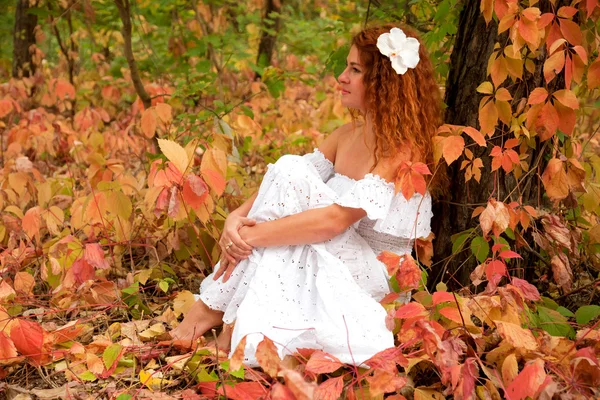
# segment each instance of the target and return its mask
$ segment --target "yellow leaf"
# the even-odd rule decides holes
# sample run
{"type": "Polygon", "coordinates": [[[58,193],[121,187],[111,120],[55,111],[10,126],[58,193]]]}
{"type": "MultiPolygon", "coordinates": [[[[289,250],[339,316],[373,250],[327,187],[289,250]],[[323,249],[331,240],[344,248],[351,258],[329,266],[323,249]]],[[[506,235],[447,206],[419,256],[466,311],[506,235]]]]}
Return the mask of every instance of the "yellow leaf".
{"type": "Polygon", "coordinates": [[[566,173],[563,167],[563,162],[556,158],[552,158],[549,162],[542,176],[542,181],[546,189],[546,193],[551,200],[556,201],[566,198],[569,192],[569,187],[566,173]]]}
{"type": "Polygon", "coordinates": [[[146,386],[152,391],[160,388],[162,384],[166,385],[169,381],[165,381],[161,378],[157,377],[157,373],[151,370],[148,372],[142,369],[139,373],[140,382],[146,386]]]}
{"type": "Polygon", "coordinates": [[[37,207],[30,208],[25,214],[22,220],[22,225],[23,229],[27,235],[31,238],[35,236],[39,236],[39,232],[41,224],[40,207],[36,206],[37,207]]]}
{"type": "Polygon", "coordinates": [[[505,386],[508,386],[514,379],[518,374],[518,365],[515,353],[512,353],[506,357],[502,365],[502,379],[505,386]]]}
{"type": "MultiPolygon", "coordinates": [[[[498,112],[495,105],[493,101],[489,101],[488,103],[481,107],[479,113],[479,121],[481,128],[481,132],[491,137],[494,131],[498,118],[498,112]]],[[[486,98],[482,99],[482,104],[485,99],[486,98]]]]}
{"type": "Polygon", "coordinates": [[[172,110],[171,106],[165,103],[159,103],[155,106],[156,114],[164,125],[166,126],[167,125],[171,122],[172,118],[172,110]]]}
{"type": "Polygon", "coordinates": [[[176,142],[169,140],[162,139],[158,139],[159,146],[161,150],[168,160],[172,162],[179,170],[184,175],[189,164],[189,160],[186,152],[184,148],[176,142]]]}
{"type": "Polygon", "coordinates": [[[185,290],[178,293],[174,300],[173,305],[173,310],[176,316],[183,314],[185,315],[193,305],[196,301],[195,296],[189,291],[185,290]]]}
{"type": "Polygon", "coordinates": [[[220,149],[214,148],[209,148],[204,154],[202,158],[201,167],[201,173],[208,169],[214,170],[218,172],[225,178],[227,171],[227,164],[226,153],[220,149]]]}
{"type": "Polygon", "coordinates": [[[494,322],[501,337],[509,344],[518,349],[523,349],[533,351],[538,348],[538,344],[530,330],[521,328],[519,325],[513,323],[496,320],[494,322]]]}

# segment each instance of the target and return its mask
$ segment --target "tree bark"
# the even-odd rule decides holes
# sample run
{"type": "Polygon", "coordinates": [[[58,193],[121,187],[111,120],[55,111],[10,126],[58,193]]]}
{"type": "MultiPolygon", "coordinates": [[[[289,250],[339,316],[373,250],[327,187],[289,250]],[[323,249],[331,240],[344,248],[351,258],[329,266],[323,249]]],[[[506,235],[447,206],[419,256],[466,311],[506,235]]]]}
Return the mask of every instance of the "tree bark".
{"type": "Polygon", "coordinates": [[[151,107],[151,99],[147,92],[146,92],[140,76],[136,61],[133,54],[132,45],[132,31],[130,5],[129,0],[115,0],[115,3],[119,11],[120,17],[123,24],[122,32],[124,41],[124,53],[129,66],[133,83],[136,91],[143,103],[146,110],[151,107]]]}
{"type": "Polygon", "coordinates": [[[35,70],[35,66],[32,61],[32,55],[30,51],[31,45],[35,44],[35,28],[37,25],[37,15],[28,13],[30,7],[29,0],[17,0],[15,16],[15,22],[13,34],[13,53],[12,74],[14,78],[24,77],[28,77],[34,74],[35,70]]]}
{"type": "MultiPolygon", "coordinates": [[[[270,65],[275,47],[278,32],[280,28],[281,22],[279,15],[281,8],[281,4],[282,0],[265,0],[265,11],[263,17],[263,26],[256,63],[259,68],[262,69],[270,65]],[[277,15],[272,15],[272,13],[277,13],[277,15]]],[[[256,71],[255,79],[260,78],[261,74],[256,71]]]]}
{"type": "MultiPolygon", "coordinates": [[[[492,172],[490,150],[492,145],[501,145],[509,129],[500,122],[488,148],[472,147],[474,157],[479,157],[483,160],[482,176],[479,184],[474,180],[465,183],[464,172],[460,170],[460,159],[447,168],[450,188],[446,197],[441,199],[434,204],[433,230],[436,236],[434,242],[435,268],[430,281],[431,286],[442,280],[455,289],[470,284],[470,274],[478,264],[468,248],[470,240],[466,242],[467,250],[452,255],[452,235],[477,226],[479,220],[472,218],[472,212],[477,206],[486,204],[491,197],[503,201],[517,201],[538,206],[541,184],[538,171],[542,171],[544,162],[543,155],[550,147],[538,142],[537,148],[531,152],[528,162],[533,171],[518,186],[513,174],[505,174],[502,169],[492,172]]],[[[445,102],[447,106],[445,113],[445,123],[459,125],[478,127],[478,106],[483,95],[476,95],[476,88],[487,79],[487,64],[496,42],[505,43],[509,32],[504,32],[499,39],[497,33],[497,24],[493,19],[487,27],[481,12],[479,0],[466,0],[459,17],[458,29],[450,61],[449,75],[446,83],[445,102]]],[[[524,67],[523,78],[513,85],[510,78],[503,84],[513,96],[513,112],[516,103],[527,97],[533,88],[542,86],[543,76],[543,63],[546,57],[545,45],[534,62],[535,68],[534,73],[529,73],[524,67]]],[[[555,88],[564,88],[564,75],[561,74],[547,85],[550,92],[555,88]]],[[[552,7],[549,0],[541,0],[539,4],[542,13],[551,11],[552,7]]],[[[521,265],[534,265],[526,257],[521,265]]],[[[465,137],[467,144],[472,143],[471,139],[465,137]]],[[[560,0],[556,3],[565,3],[560,0]]]]}

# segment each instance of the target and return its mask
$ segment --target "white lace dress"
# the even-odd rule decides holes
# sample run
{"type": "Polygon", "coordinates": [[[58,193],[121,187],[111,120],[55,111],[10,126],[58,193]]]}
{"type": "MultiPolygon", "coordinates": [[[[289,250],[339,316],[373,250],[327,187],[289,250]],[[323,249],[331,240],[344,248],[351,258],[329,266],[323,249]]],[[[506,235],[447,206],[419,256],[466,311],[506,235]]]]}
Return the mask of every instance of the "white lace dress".
{"type": "Polygon", "coordinates": [[[401,194],[394,195],[394,185],[373,174],[368,174],[359,181],[334,172],[334,165],[318,151],[303,156],[284,155],[274,164],[270,164],[248,217],[256,219],[258,223],[280,218],[318,207],[324,207],[335,203],[347,207],[364,209],[368,215],[340,235],[324,242],[308,245],[255,248],[249,258],[239,263],[230,279],[224,283],[209,276],[202,283],[199,296],[210,308],[223,311],[225,324],[235,322],[231,346],[233,352],[241,339],[246,335],[245,364],[256,366],[255,351],[264,335],[273,340],[282,356],[292,353],[299,348],[317,348],[335,356],[343,362],[358,365],[378,352],[394,345],[393,335],[385,326],[386,312],[378,301],[389,292],[387,269],[375,256],[384,249],[399,254],[410,253],[412,240],[429,235],[431,214],[431,197],[417,194],[407,202],[401,194]]]}

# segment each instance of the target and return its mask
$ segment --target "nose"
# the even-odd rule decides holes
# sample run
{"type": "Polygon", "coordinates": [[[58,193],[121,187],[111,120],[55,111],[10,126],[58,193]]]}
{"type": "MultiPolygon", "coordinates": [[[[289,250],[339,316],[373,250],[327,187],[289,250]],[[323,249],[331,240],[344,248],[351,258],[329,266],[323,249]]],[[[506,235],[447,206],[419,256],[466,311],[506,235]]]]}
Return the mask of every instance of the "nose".
{"type": "Polygon", "coordinates": [[[343,72],[339,75],[338,80],[339,83],[349,83],[348,67],[346,67],[343,72]]]}

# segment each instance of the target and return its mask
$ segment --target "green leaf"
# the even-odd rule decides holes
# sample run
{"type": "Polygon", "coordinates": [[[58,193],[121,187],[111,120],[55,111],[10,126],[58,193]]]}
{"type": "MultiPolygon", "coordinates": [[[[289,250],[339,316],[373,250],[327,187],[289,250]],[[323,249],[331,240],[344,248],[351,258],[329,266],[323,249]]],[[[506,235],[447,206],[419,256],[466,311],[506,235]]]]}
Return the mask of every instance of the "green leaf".
{"type": "Polygon", "coordinates": [[[163,280],[161,280],[158,285],[161,290],[166,293],[167,292],[169,287],[169,283],[167,281],[163,280]]]}
{"type": "Polygon", "coordinates": [[[577,323],[581,325],[586,325],[592,320],[599,316],[600,316],[600,306],[596,305],[586,305],[581,307],[576,311],[575,315],[577,323]]]}
{"type": "Polygon", "coordinates": [[[214,382],[219,380],[219,379],[217,375],[213,370],[211,373],[207,373],[206,368],[202,367],[198,373],[197,373],[196,377],[199,382],[214,382]]]}
{"type": "Polygon", "coordinates": [[[575,317],[575,314],[566,308],[561,306],[560,306],[555,310],[558,312],[562,315],[568,318],[571,318],[575,317]]]}
{"type": "Polygon", "coordinates": [[[451,236],[452,246],[452,253],[454,254],[461,250],[462,250],[463,247],[465,242],[473,230],[472,228],[461,232],[460,232],[451,236]]]}
{"type": "Polygon", "coordinates": [[[538,306],[537,311],[538,309],[539,323],[540,327],[551,335],[554,336],[570,337],[574,335],[574,331],[568,323],[566,318],[556,311],[542,306],[538,306]]]}
{"type": "Polygon", "coordinates": [[[92,382],[96,380],[97,380],[97,378],[92,372],[88,370],[78,375],[78,378],[82,380],[92,382]]]}
{"type": "Polygon", "coordinates": [[[118,344],[112,344],[104,350],[102,358],[105,366],[107,370],[111,368],[113,364],[117,361],[121,354],[122,346],[118,344]]]}
{"type": "Polygon", "coordinates": [[[485,239],[483,236],[476,236],[471,242],[470,247],[472,252],[480,263],[482,263],[487,259],[490,249],[489,243],[485,239]]]}
{"type": "Polygon", "coordinates": [[[115,400],[131,400],[132,398],[132,396],[128,394],[121,394],[115,398],[117,399],[115,400]]]}

